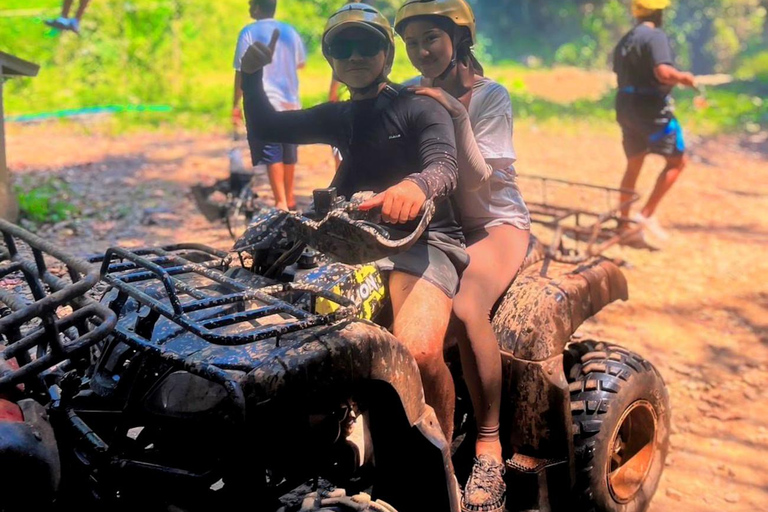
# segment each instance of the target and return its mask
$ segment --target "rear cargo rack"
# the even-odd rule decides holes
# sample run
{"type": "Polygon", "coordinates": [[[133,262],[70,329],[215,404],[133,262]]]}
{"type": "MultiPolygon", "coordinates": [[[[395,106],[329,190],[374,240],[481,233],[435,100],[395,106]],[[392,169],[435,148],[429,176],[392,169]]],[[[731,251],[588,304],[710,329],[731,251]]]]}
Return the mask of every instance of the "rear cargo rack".
{"type": "MultiPolygon", "coordinates": [[[[142,330],[150,331],[161,315],[186,330],[211,343],[221,345],[240,345],[272,338],[278,343],[282,335],[322,325],[329,325],[358,314],[360,308],[353,301],[331,292],[310,285],[283,283],[260,287],[254,287],[227,276],[224,272],[230,267],[231,257],[227,253],[199,244],[179,244],[162,247],[133,250],[110,248],[103,257],[94,257],[89,261],[102,263],[100,273],[103,280],[118,290],[119,294],[113,303],[112,310],[119,310],[129,297],[150,309],[151,313],[142,319],[142,330]],[[337,310],[329,314],[316,314],[291,302],[288,297],[306,293],[312,298],[308,302],[313,304],[316,298],[322,298],[340,305],[337,310]],[[192,318],[190,313],[225,305],[238,305],[238,312],[200,321],[192,318]],[[216,285],[214,290],[189,284],[178,277],[185,274],[196,274],[216,285]],[[242,324],[273,315],[282,315],[283,323],[260,326],[242,324]],[[165,293],[161,300],[146,293],[146,284],[161,282],[165,293]],[[222,329],[239,325],[246,328],[240,333],[222,333],[222,329]],[[194,263],[190,258],[203,261],[194,263]]],[[[151,343],[151,335],[145,337],[151,343]]]]}
{"type": "Polygon", "coordinates": [[[0,218],[0,229],[3,239],[0,250],[0,389],[26,382],[95,344],[111,332],[116,322],[115,314],[86,295],[99,280],[97,269],[84,260],[68,254],[43,239],[0,218]]]}
{"type": "Polygon", "coordinates": [[[535,175],[519,174],[518,181],[531,215],[531,221],[550,230],[552,234],[546,255],[553,260],[565,263],[579,263],[602,253],[612,246],[625,241],[635,236],[642,227],[631,221],[620,218],[621,208],[637,201],[640,197],[635,191],[601,186],[535,175]],[[622,193],[629,198],[622,203],[621,198],[622,193]],[[564,238],[569,238],[573,242],[569,245],[564,238]]]}

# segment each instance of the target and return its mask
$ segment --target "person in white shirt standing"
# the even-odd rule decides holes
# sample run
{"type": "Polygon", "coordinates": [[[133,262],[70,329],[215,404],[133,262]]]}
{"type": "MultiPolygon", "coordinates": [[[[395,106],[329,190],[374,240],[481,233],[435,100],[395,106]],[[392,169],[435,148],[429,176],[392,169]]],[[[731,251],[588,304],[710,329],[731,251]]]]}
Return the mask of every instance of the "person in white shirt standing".
{"type": "MultiPolygon", "coordinates": [[[[256,41],[268,44],[275,29],[279,31],[279,36],[271,63],[264,68],[264,89],[271,104],[277,111],[296,110],[300,108],[297,71],[304,66],[306,58],[305,47],[297,31],[288,24],[274,19],[277,0],[249,0],[250,16],[256,20],[242,29],[239,35],[234,59],[235,79],[233,113],[233,123],[235,130],[242,126],[243,118],[241,107],[242,94],[241,61],[247,49],[256,41]]],[[[276,207],[284,210],[296,208],[293,190],[295,167],[297,160],[297,146],[292,144],[281,144],[258,140],[249,139],[253,166],[266,164],[276,207]]]]}

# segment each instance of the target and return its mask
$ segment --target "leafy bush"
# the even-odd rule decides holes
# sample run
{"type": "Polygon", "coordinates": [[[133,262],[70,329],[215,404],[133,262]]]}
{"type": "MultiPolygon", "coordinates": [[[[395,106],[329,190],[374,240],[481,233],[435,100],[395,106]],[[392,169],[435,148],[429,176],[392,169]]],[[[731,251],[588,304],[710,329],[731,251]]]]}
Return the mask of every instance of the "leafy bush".
{"type": "Polygon", "coordinates": [[[583,67],[590,66],[594,63],[596,56],[596,41],[587,35],[584,35],[577,41],[567,43],[559,47],[555,53],[554,58],[555,62],[559,64],[577,66],[583,67]]]}
{"type": "Polygon", "coordinates": [[[736,78],[743,80],[756,80],[768,83],[768,49],[743,59],[738,68],[735,74],[736,78]]]}
{"type": "Polygon", "coordinates": [[[59,222],[69,218],[77,212],[77,208],[68,202],[69,188],[63,181],[51,179],[31,188],[29,180],[14,188],[16,189],[21,217],[38,224],[59,222]]]}

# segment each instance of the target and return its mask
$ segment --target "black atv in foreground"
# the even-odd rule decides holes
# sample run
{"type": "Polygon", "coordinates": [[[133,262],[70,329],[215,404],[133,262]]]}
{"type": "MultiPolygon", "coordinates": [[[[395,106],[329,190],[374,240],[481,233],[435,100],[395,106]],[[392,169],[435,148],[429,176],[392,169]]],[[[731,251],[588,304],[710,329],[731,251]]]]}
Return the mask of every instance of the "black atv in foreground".
{"type": "MultiPolygon", "coordinates": [[[[95,510],[223,510],[246,507],[259,511],[459,511],[455,473],[464,481],[474,449],[471,405],[462,382],[457,346],[449,341],[445,351],[457,384],[456,439],[445,440],[431,408],[425,406],[418,368],[410,354],[385,328],[392,321],[384,278],[372,261],[408,248],[428,224],[433,208],[428,206],[418,230],[403,240],[389,240],[386,232],[331,190],[315,191],[314,211],[305,215],[262,209],[230,253],[192,244],[137,250],[113,248],[87,262],[68,255],[15,225],[0,220],[0,456],[0,511],[88,508],[95,510]]],[[[626,280],[613,261],[590,255],[599,237],[587,237],[587,252],[567,252],[564,237],[581,238],[583,211],[577,212],[574,225],[563,223],[569,216],[547,204],[530,204],[535,220],[557,229],[556,241],[548,249],[533,241],[525,266],[498,305],[493,321],[503,359],[505,384],[502,426],[509,490],[508,511],[643,511],[647,508],[661,476],[668,447],[669,405],[662,378],[648,361],[622,347],[600,342],[570,340],[579,325],[614,300],[627,298],[626,280]]]]}

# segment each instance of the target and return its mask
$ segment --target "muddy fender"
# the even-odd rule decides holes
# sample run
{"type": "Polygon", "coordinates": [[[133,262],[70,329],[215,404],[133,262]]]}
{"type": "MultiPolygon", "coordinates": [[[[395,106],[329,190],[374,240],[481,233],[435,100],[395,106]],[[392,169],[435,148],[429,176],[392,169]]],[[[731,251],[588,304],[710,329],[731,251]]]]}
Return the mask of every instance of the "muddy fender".
{"type": "Polygon", "coordinates": [[[604,258],[596,258],[578,266],[556,262],[546,259],[534,264],[521,273],[504,296],[493,318],[493,326],[502,350],[517,358],[532,361],[543,361],[562,353],[571,336],[586,319],[596,314],[608,304],[619,299],[626,300],[628,296],[626,279],[614,262],[604,258]]]}
{"type": "Polygon", "coordinates": [[[59,456],[53,431],[43,406],[31,399],[22,400],[16,404],[0,398],[0,407],[4,413],[0,415],[0,480],[4,492],[0,498],[0,510],[6,512],[20,510],[35,510],[44,509],[53,499],[60,481],[61,472],[59,456]]]}
{"type": "MultiPolygon", "coordinates": [[[[243,383],[246,400],[258,406],[252,410],[253,417],[288,418],[298,410],[311,410],[329,397],[359,393],[367,396],[377,474],[373,495],[390,503],[401,512],[432,510],[458,512],[459,506],[450,457],[450,446],[439,427],[433,410],[425,405],[420,375],[416,362],[406,348],[386,330],[364,321],[352,321],[335,326],[306,332],[298,343],[292,342],[283,350],[275,351],[270,358],[247,375],[243,383]]],[[[294,421],[279,424],[281,429],[273,430],[276,423],[256,421],[252,428],[258,437],[272,439],[272,445],[281,446],[278,455],[285,461],[290,459],[285,446],[303,446],[303,452],[292,464],[306,467],[313,462],[311,452],[318,444],[309,442],[303,445],[304,435],[286,435],[294,421]]],[[[267,455],[268,449],[262,448],[261,455],[267,455]]]]}

